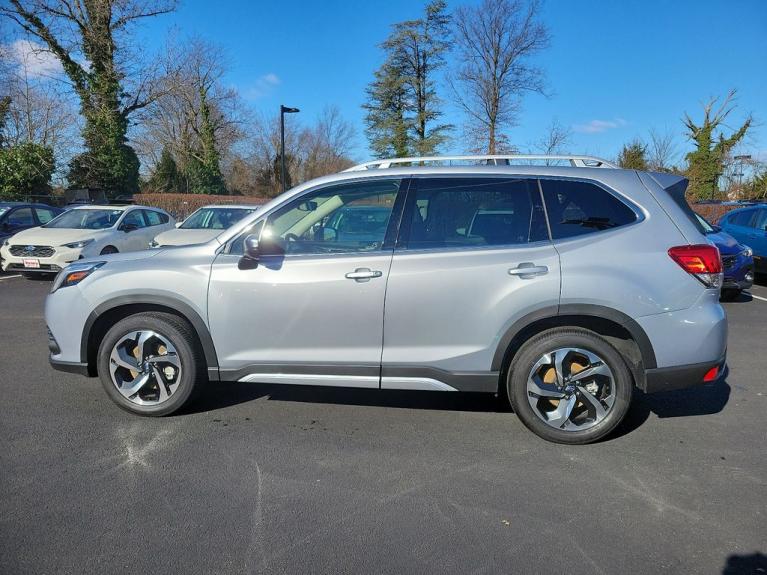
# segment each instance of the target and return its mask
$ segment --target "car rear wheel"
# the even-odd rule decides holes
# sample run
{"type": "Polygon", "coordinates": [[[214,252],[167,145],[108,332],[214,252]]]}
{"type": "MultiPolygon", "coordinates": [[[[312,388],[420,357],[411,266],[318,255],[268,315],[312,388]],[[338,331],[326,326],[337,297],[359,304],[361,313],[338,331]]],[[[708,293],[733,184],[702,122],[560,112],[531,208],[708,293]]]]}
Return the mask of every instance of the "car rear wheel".
{"type": "Polygon", "coordinates": [[[124,409],[133,413],[150,416],[168,415],[179,409],[196,396],[206,379],[206,366],[200,344],[191,326],[184,320],[171,314],[157,312],[132,315],[118,322],[109,330],[103,339],[98,352],[98,373],[105,390],[112,400],[124,409]]]}
{"type": "Polygon", "coordinates": [[[508,371],[507,384],[509,398],[513,409],[527,427],[542,438],[554,442],[570,444],[582,444],[594,442],[611,432],[624,419],[629,407],[633,390],[633,380],[626,364],[618,351],[598,334],[582,328],[555,328],[541,333],[524,344],[516,355],[508,371]]]}

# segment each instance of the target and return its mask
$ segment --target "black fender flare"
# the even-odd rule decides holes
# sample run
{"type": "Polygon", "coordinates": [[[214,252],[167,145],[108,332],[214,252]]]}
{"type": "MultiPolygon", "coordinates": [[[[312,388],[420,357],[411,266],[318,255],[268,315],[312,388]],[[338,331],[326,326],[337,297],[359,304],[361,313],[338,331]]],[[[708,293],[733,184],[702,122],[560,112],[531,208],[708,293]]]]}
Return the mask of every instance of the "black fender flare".
{"type": "Polygon", "coordinates": [[[638,347],[642,357],[642,364],[645,369],[652,369],[657,367],[657,363],[655,353],[649,338],[643,329],[634,319],[622,312],[605,306],[590,304],[567,304],[559,306],[551,306],[537,310],[526,315],[513,323],[501,337],[492,360],[492,371],[499,371],[503,368],[509,347],[516,336],[533,324],[542,320],[556,320],[567,317],[582,317],[608,320],[623,327],[631,336],[638,347]]]}
{"type": "Polygon", "coordinates": [[[203,318],[188,304],[172,297],[156,294],[144,294],[132,296],[120,296],[106,301],[98,305],[88,316],[82,332],[80,353],[82,362],[88,365],[88,345],[93,327],[100,317],[111,310],[125,306],[137,306],[144,305],[161,307],[171,309],[189,322],[197,333],[205,355],[209,379],[219,379],[218,362],[215,347],[209,330],[203,318]]]}

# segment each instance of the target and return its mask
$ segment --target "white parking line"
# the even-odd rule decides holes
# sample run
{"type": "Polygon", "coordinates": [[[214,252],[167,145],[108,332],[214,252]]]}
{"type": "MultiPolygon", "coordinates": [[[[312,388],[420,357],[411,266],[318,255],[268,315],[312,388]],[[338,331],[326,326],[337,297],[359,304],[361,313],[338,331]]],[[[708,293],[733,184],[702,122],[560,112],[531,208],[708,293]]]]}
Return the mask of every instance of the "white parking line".
{"type": "Polygon", "coordinates": [[[5,276],[0,277],[0,281],[8,279],[23,277],[19,274],[15,275],[5,276]]]}
{"type": "Polygon", "coordinates": [[[750,292],[746,292],[753,298],[758,300],[767,302],[767,298],[759,296],[756,295],[750,292]]]}

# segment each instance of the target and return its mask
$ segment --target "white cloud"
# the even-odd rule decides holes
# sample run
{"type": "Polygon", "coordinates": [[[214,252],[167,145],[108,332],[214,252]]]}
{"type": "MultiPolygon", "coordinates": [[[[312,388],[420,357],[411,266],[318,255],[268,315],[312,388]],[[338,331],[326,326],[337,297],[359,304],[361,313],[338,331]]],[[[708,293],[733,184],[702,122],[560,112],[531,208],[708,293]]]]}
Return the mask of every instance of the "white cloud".
{"type": "Polygon", "coordinates": [[[281,84],[281,79],[274,73],[271,72],[259,77],[253,86],[246,91],[246,97],[253,99],[256,99],[267,96],[272,92],[275,87],[281,84]]]}
{"type": "Polygon", "coordinates": [[[62,73],[63,69],[58,59],[50,52],[44,49],[43,45],[37,43],[26,39],[20,39],[5,47],[12,61],[25,70],[27,75],[31,78],[39,78],[56,76],[62,73]]]}
{"type": "Polygon", "coordinates": [[[577,124],[572,127],[576,132],[585,133],[599,133],[607,131],[607,130],[619,128],[627,125],[627,121],[620,118],[612,120],[604,120],[594,119],[585,124],[577,124]]]}

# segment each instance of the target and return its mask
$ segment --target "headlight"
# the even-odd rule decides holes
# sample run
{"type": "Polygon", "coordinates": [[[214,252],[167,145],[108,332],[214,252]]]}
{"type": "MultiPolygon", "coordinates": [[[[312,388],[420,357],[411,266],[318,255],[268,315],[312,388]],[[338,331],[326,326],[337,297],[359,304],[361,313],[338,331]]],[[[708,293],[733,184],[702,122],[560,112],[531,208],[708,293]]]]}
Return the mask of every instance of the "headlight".
{"type": "Polygon", "coordinates": [[[96,270],[107,263],[100,260],[100,262],[87,262],[80,263],[76,262],[69,265],[58,273],[54,281],[51,290],[51,294],[60,288],[76,285],[87,277],[96,270]]]}
{"type": "Polygon", "coordinates": [[[93,238],[89,239],[63,244],[64,247],[75,249],[81,249],[95,241],[93,238]]]}
{"type": "Polygon", "coordinates": [[[744,246],[744,248],[742,252],[741,253],[742,256],[747,257],[751,257],[753,256],[753,252],[752,248],[748,246],[744,246]]]}

